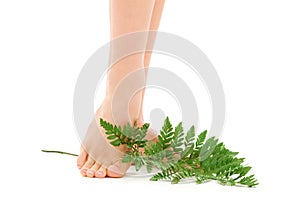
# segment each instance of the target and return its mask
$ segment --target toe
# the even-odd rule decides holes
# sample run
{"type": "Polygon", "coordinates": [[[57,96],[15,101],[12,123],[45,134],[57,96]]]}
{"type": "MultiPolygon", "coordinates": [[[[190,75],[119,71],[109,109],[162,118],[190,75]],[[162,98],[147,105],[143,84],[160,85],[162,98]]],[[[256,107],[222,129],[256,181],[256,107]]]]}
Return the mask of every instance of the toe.
{"type": "Polygon", "coordinates": [[[77,165],[78,169],[81,169],[82,167],[85,163],[87,159],[88,154],[87,153],[84,149],[81,148],[80,154],[79,155],[77,159],[77,165]]]}
{"type": "Polygon", "coordinates": [[[82,175],[83,176],[87,176],[87,172],[95,163],[95,161],[91,158],[89,157],[88,159],[81,169],[80,172],[82,175]]]}
{"type": "Polygon", "coordinates": [[[104,178],[106,175],[106,168],[103,166],[102,166],[96,171],[95,176],[95,177],[100,178],[104,178]]]}
{"type": "Polygon", "coordinates": [[[130,163],[126,163],[118,162],[112,165],[107,168],[107,176],[114,178],[119,178],[124,177],[124,176],[126,172],[129,168],[130,167],[130,163]]]}
{"type": "Polygon", "coordinates": [[[95,178],[95,172],[99,169],[101,165],[98,163],[94,163],[94,165],[89,169],[88,169],[86,173],[87,177],[93,178],[94,176],[95,178]]]}

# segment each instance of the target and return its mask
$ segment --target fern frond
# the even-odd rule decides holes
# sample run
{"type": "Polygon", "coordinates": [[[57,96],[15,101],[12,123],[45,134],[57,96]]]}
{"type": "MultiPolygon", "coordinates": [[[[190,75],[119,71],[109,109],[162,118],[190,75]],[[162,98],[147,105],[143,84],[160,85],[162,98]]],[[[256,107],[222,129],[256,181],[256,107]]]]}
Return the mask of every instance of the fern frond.
{"type": "Polygon", "coordinates": [[[189,147],[192,146],[195,140],[195,128],[196,127],[192,126],[191,127],[188,131],[185,137],[185,139],[184,143],[185,147],[189,147]]]}
{"type": "Polygon", "coordinates": [[[180,122],[175,128],[174,134],[173,138],[171,142],[171,147],[175,153],[181,152],[183,149],[182,150],[182,146],[184,143],[184,132],[182,124],[182,122],[180,122]]]}
{"type": "Polygon", "coordinates": [[[218,143],[218,139],[214,138],[216,137],[211,137],[209,138],[208,138],[200,149],[200,151],[199,156],[202,161],[208,158],[214,150],[216,146],[218,143]]]}
{"type": "Polygon", "coordinates": [[[173,128],[168,117],[166,117],[166,118],[163,125],[159,135],[158,134],[158,139],[157,143],[163,148],[161,149],[165,149],[169,148],[171,143],[170,142],[172,141],[174,132],[173,133],[173,128]]]}
{"type": "Polygon", "coordinates": [[[258,182],[253,175],[247,176],[252,167],[243,165],[245,158],[237,158],[238,152],[231,151],[225,147],[224,143],[219,142],[217,138],[213,137],[206,139],[207,131],[200,133],[195,140],[195,129],[193,125],[184,136],[184,131],[181,122],[174,129],[167,116],[164,122],[156,143],[144,139],[150,124],[145,124],[141,127],[134,127],[128,124],[121,128],[110,124],[101,119],[100,124],[105,128],[108,139],[112,140],[111,144],[118,146],[118,144],[125,144],[130,149],[125,155],[122,161],[127,163],[131,162],[135,163],[135,167],[137,171],[144,165],[149,172],[155,167],[162,171],[152,176],[151,181],[165,180],[169,180],[173,183],[178,183],[182,180],[188,178],[194,178],[196,183],[203,183],[210,180],[215,180],[224,185],[236,185],[238,184],[250,187],[258,186],[258,182]],[[143,153],[138,150],[142,147],[145,149],[143,153]]]}
{"type": "Polygon", "coordinates": [[[191,155],[193,153],[194,149],[195,133],[195,129],[193,125],[188,131],[184,139],[184,147],[185,147],[181,154],[181,158],[184,158],[191,155]]]}
{"type": "Polygon", "coordinates": [[[204,131],[198,135],[198,136],[195,143],[194,150],[192,157],[194,157],[195,158],[200,156],[200,152],[203,144],[204,144],[206,138],[207,130],[204,131]]]}
{"type": "Polygon", "coordinates": [[[151,181],[168,180],[171,180],[172,179],[172,175],[176,173],[177,171],[175,167],[173,166],[169,167],[168,169],[166,169],[159,173],[157,173],[150,178],[151,181]]]}
{"type": "Polygon", "coordinates": [[[109,143],[112,144],[114,146],[119,146],[124,143],[124,138],[121,137],[121,132],[120,127],[118,127],[115,125],[113,125],[110,123],[101,118],[100,119],[100,124],[105,130],[105,134],[107,134],[107,140],[108,138],[111,142],[109,143]]]}

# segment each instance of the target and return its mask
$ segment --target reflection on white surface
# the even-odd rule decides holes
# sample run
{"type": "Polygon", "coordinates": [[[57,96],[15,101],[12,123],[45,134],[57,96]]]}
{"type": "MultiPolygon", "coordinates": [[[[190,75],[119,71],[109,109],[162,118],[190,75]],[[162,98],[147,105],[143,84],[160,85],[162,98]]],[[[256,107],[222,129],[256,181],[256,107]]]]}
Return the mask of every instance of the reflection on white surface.
{"type": "Polygon", "coordinates": [[[144,166],[138,171],[137,172],[134,165],[132,165],[129,169],[126,174],[127,177],[150,177],[152,176],[159,171],[159,170],[155,168],[154,167],[152,171],[148,173],[146,167],[144,166]]]}

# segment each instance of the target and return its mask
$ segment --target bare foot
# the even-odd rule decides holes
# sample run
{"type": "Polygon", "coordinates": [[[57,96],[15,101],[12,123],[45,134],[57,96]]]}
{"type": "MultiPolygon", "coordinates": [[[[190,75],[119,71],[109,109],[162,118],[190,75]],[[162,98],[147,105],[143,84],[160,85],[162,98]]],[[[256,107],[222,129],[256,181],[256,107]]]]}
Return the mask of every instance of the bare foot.
{"type": "MultiPolygon", "coordinates": [[[[100,178],[109,177],[118,178],[123,177],[130,166],[130,163],[122,163],[121,161],[123,156],[126,151],[125,147],[113,147],[109,142],[106,137],[104,129],[100,126],[99,119],[102,118],[110,123],[114,122],[112,116],[109,112],[109,109],[105,109],[105,106],[101,106],[96,113],[94,122],[92,122],[87,131],[83,144],[80,149],[80,153],[77,162],[78,169],[80,169],[82,176],[93,178],[93,177],[100,178]]],[[[149,140],[155,140],[157,137],[157,133],[153,130],[149,129],[146,138],[149,140]]],[[[143,124],[142,120],[138,120],[138,126],[141,126],[143,124]]]]}

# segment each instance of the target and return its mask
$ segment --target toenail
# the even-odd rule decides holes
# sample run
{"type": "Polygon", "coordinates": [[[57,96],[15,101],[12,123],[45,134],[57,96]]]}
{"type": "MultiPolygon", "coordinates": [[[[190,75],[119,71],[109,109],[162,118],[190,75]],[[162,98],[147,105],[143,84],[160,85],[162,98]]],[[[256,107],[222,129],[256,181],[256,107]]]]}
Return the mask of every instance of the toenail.
{"type": "Polygon", "coordinates": [[[88,170],[87,173],[91,175],[95,174],[94,173],[94,171],[92,170],[88,170]]]}
{"type": "Polygon", "coordinates": [[[85,173],[86,171],[87,173],[87,169],[82,169],[81,171],[85,173]]]}
{"type": "Polygon", "coordinates": [[[79,169],[83,168],[79,165],[77,165],[78,169],[79,169]]]}
{"type": "Polygon", "coordinates": [[[102,176],[103,174],[104,176],[104,172],[102,171],[98,171],[97,174],[98,175],[102,176]]]}

